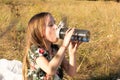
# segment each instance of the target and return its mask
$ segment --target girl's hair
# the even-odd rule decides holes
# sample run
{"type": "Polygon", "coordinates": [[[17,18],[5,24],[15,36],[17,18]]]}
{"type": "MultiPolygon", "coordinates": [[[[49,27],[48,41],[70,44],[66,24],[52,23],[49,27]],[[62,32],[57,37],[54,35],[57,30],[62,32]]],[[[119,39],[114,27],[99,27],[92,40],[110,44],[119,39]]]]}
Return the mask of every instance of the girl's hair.
{"type": "Polygon", "coordinates": [[[31,18],[28,24],[26,36],[26,50],[23,60],[23,65],[22,70],[23,76],[23,80],[28,80],[27,77],[27,71],[29,70],[27,70],[29,66],[28,55],[28,50],[30,47],[30,46],[34,44],[36,46],[41,47],[47,49],[47,46],[46,41],[44,37],[45,31],[46,22],[45,21],[47,16],[52,14],[48,13],[49,12],[43,12],[38,14],[37,14],[31,18]]]}

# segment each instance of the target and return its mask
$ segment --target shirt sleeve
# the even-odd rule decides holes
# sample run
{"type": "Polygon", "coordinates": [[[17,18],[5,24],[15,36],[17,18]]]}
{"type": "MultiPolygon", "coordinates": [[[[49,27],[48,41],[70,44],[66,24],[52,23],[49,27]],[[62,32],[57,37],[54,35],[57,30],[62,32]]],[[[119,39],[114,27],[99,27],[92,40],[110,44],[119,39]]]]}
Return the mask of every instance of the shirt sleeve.
{"type": "Polygon", "coordinates": [[[45,50],[45,49],[37,47],[32,45],[30,48],[30,51],[32,52],[29,52],[33,54],[30,54],[31,57],[35,59],[36,59],[41,56],[43,56],[48,60],[50,60],[50,58],[48,53],[49,52],[45,50]]]}

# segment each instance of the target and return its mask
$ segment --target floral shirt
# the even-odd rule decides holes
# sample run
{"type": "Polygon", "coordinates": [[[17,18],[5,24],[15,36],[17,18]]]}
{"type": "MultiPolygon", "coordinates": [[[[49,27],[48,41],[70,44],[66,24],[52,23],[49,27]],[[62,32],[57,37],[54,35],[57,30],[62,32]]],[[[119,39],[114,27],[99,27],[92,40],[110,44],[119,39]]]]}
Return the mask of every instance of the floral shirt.
{"type": "MultiPolygon", "coordinates": [[[[28,56],[30,64],[29,63],[30,66],[28,70],[28,80],[44,80],[44,78],[46,75],[46,73],[38,66],[37,65],[36,60],[39,56],[43,56],[49,61],[54,57],[50,57],[49,53],[47,52],[49,51],[44,50],[46,49],[35,47],[37,46],[32,45],[29,50],[28,52],[28,56]]],[[[63,71],[60,65],[57,70],[55,75],[53,76],[53,80],[62,80],[63,76],[63,71]]],[[[51,46],[53,51],[56,50],[58,50],[58,46],[57,45],[53,45],[51,46]]]]}

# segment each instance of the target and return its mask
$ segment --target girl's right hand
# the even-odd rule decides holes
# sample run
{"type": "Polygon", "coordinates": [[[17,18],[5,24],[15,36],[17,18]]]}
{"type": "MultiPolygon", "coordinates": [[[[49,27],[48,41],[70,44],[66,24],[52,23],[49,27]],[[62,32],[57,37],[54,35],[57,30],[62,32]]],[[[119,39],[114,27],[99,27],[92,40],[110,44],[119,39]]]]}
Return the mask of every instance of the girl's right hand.
{"type": "Polygon", "coordinates": [[[65,36],[63,42],[63,46],[68,47],[69,44],[73,33],[74,32],[74,28],[70,28],[66,31],[65,36]]]}

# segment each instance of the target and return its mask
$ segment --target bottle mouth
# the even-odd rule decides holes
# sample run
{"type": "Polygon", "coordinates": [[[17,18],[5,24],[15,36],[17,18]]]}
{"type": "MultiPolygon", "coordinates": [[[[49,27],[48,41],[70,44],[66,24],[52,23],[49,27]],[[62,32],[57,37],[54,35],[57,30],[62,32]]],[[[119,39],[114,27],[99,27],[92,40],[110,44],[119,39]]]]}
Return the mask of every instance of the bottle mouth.
{"type": "Polygon", "coordinates": [[[62,29],[65,25],[64,21],[60,21],[60,23],[59,23],[57,28],[56,29],[56,37],[59,38],[60,38],[60,33],[61,27],[62,29]]]}
{"type": "Polygon", "coordinates": [[[56,37],[59,38],[60,38],[59,34],[60,30],[59,26],[57,29],[56,27],[56,37]]]}

